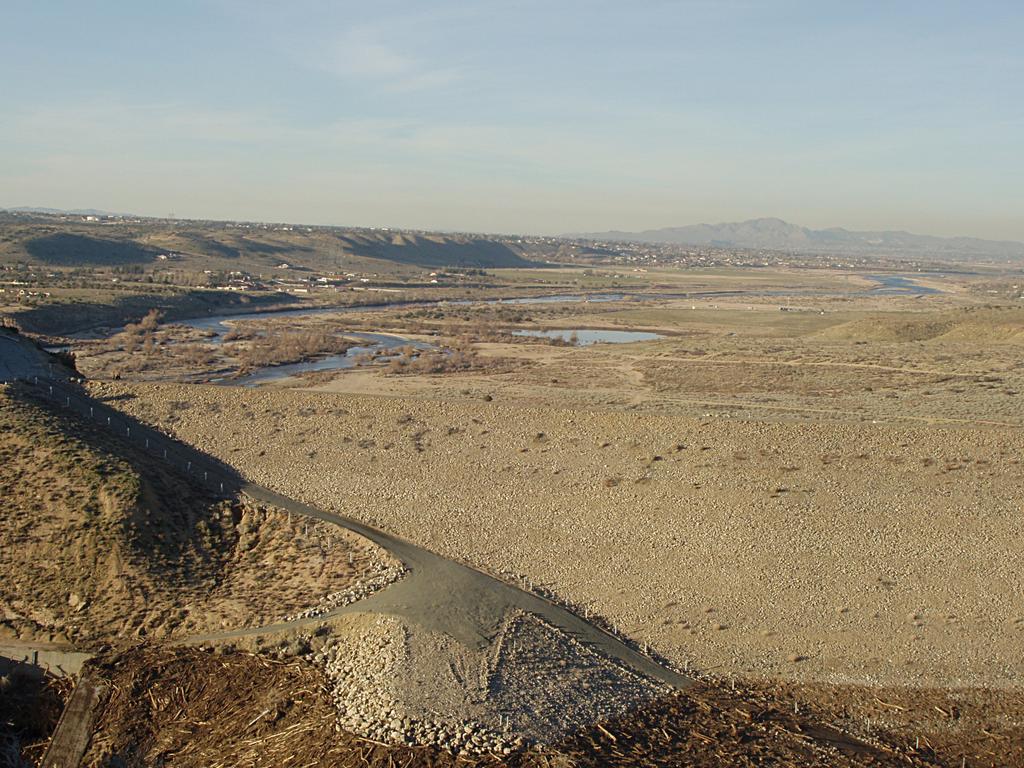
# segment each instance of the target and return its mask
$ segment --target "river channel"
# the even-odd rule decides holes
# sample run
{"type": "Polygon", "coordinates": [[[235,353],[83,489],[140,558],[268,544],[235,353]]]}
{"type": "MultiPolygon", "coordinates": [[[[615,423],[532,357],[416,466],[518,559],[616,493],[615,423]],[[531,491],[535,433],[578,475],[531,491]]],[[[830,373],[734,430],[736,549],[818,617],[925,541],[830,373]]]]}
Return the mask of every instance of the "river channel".
{"type": "MultiPolygon", "coordinates": [[[[835,292],[812,291],[776,291],[764,292],[734,291],[656,293],[561,294],[541,296],[478,300],[446,300],[388,303],[343,307],[317,307],[218,315],[182,321],[183,325],[212,334],[209,342],[220,343],[233,322],[389,309],[404,305],[410,306],[490,304],[523,305],[590,302],[601,303],[629,300],[707,298],[749,295],[831,295],[835,292]]],[[[345,336],[365,342],[343,353],[310,361],[266,367],[239,378],[220,380],[225,384],[252,387],[307,372],[337,370],[355,367],[360,357],[368,354],[387,358],[394,350],[410,346],[418,350],[435,350],[436,346],[393,334],[361,332],[345,332],[345,336]]],[[[662,338],[659,334],[640,331],[577,328],[565,330],[515,329],[512,335],[557,339],[583,346],[598,343],[629,343],[662,338]]],[[[908,275],[865,275],[879,285],[854,295],[920,295],[941,293],[938,289],[919,285],[908,275]]]]}

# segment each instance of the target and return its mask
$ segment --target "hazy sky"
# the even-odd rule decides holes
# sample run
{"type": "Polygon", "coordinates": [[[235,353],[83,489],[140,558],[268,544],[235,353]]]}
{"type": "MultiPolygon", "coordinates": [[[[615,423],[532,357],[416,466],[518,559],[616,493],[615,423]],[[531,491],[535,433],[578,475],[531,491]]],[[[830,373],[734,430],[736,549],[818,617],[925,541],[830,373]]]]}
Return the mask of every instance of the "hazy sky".
{"type": "Polygon", "coordinates": [[[1024,239],[1024,2],[847,0],[696,1],[424,0],[69,2],[0,0],[0,206],[92,207],[143,214],[490,231],[553,233],[614,228],[631,229],[776,216],[813,227],[903,228],[926,233],[1024,239]]]}

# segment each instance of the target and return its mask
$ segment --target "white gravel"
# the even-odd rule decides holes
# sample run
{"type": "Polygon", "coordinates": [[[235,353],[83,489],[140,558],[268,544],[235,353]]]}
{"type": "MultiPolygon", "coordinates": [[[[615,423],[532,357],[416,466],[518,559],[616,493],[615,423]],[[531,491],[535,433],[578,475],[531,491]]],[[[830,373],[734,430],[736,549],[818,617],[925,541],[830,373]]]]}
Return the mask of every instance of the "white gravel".
{"type": "Polygon", "coordinates": [[[552,744],[596,721],[628,711],[661,696],[667,691],[610,661],[530,614],[509,615],[501,630],[486,650],[469,649],[450,638],[387,615],[354,614],[332,621],[333,636],[309,658],[327,673],[342,728],[377,741],[395,744],[432,744],[455,753],[482,753],[507,754],[527,742],[552,744]]]}

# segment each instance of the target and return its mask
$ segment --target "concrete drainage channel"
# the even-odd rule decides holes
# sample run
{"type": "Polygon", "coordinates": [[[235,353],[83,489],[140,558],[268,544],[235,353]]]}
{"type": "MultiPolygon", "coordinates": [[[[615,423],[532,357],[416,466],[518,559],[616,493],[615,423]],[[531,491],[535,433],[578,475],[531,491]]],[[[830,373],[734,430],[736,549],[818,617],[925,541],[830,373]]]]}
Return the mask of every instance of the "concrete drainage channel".
{"type": "MultiPolygon", "coordinates": [[[[547,598],[502,581],[466,565],[460,564],[348,517],[327,512],[245,481],[232,469],[60,381],[35,379],[21,384],[31,393],[68,409],[159,457],[217,494],[231,496],[241,492],[254,501],[339,526],[364,537],[386,549],[407,567],[406,576],[358,601],[340,605],[322,613],[270,625],[189,638],[181,644],[202,645],[276,633],[323,624],[325,620],[351,613],[376,614],[405,620],[429,632],[441,633],[478,652],[488,647],[499,633],[505,617],[515,612],[536,616],[585,648],[639,676],[670,688],[684,689],[695,680],[668,667],[547,598]]],[[[457,734],[397,718],[396,733],[459,745],[498,747],[499,753],[514,747],[511,739],[474,730],[457,734]]]]}

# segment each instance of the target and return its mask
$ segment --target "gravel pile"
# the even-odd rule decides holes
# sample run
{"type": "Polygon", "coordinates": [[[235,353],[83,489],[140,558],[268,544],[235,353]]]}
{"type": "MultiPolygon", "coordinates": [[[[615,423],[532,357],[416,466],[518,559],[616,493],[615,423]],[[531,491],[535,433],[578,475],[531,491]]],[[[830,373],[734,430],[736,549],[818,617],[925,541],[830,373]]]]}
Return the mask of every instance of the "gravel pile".
{"type": "Polygon", "coordinates": [[[664,696],[667,690],[623,668],[532,615],[519,613],[509,616],[488,647],[469,649],[448,637],[394,617],[365,614],[345,615],[332,622],[332,635],[319,644],[306,657],[325,671],[341,729],[387,744],[435,746],[458,755],[509,754],[529,744],[555,745],[601,721],[626,714],[664,696]]]}
{"type": "Polygon", "coordinates": [[[403,700],[403,674],[408,665],[408,632],[416,630],[391,617],[363,617],[349,635],[329,639],[320,651],[309,655],[310,660],[322,667],[331,683],[331,694],[337,708],[339,725],[345,730],[382,743],[402,745],[433,745],[456,754],[507,754],[523,746],[523,740],[490,728],[477,720],[451,712],[428,717],[415,702],[403,700]]]}
{"type": "Polygon", "coordinates": [[[610,661],[573,637],[532,615],[520,613],[509,617],[502,634],[492,645],[494,656],[489,667],[487,692],[495,709],[505,713],[515,732],[542,743],[553,744],[591,727],[594,723],[619,717],[667,694],[668,690],[637,674],[610,661]]]}

